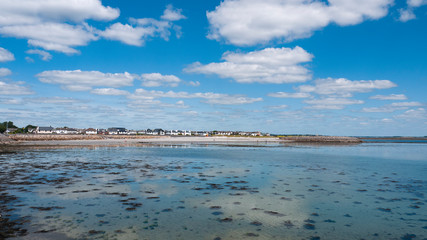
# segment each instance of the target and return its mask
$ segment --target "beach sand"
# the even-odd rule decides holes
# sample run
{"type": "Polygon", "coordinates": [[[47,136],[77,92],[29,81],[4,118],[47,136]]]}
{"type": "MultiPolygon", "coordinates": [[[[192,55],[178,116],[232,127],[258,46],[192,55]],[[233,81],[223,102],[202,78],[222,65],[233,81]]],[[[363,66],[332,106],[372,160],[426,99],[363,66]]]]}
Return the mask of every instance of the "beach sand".
{"type": "Polygon", "coordinates": [[[98,147],[121,146],[155,145],[166,145],[211,144],[241,145],[251,145],[288,142],[288,141],[277,138],[232,137],[220,137],[216,136],[212,137],[180,137],[161,136],[157,137],[126,138],[111,138],[107,137],[102,139],[89,139],[67,140],[53,140],[49,139],[45,140],[29,140],[9,141],[4,143],[3,146],[11,147],[24,148],[39,147],[43,148],[60,147],[98,147]]]}

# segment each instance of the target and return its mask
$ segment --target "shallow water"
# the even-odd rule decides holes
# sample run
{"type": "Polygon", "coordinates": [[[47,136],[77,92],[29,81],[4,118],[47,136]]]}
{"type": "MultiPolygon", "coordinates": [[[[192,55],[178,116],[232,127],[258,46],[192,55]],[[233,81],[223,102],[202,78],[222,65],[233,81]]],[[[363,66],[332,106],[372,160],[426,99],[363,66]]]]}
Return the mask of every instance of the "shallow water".
{"type": "Polygon", "coordinates": [[[427,239],[427,144],[375,143],[366,143],[352,146],[258,146],[230,147],[218,145],[203,146],[191,145],[168,147],[125,147],[88,149],[84,148],[21,151],[0,155],[0,191],[2,198],[16,196],[11,201],[3,201],[2,217],[20,221],[18,227],[27,230],[26,234],[19,234],[18,239],[249,239],[427,239]]]}

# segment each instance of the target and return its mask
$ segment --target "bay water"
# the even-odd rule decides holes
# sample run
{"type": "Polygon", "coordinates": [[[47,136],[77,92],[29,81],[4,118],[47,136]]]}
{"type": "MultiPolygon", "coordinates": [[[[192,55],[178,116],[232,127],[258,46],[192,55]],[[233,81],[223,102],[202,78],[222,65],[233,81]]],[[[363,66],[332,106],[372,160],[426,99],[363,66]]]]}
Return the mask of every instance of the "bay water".
{"type": "Polygon", "coordinates": [[[427,145],[418,143],[364,143],[356,145],[333,145],[319,146],[266,144],[262,145],[215,145],[143,146],[18,150],[0,155],[0,182],[2,198],[10,199],[2,203],[2,217],[18,221],[16,239],[427,239],[427,145]]]}

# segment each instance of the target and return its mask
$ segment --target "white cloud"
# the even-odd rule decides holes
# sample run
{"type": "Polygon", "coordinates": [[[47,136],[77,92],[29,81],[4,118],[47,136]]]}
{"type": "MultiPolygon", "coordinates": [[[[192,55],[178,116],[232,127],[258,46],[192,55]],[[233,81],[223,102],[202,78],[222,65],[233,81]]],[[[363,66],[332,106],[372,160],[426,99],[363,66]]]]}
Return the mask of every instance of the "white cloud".
{"type": "Polygon", "coordinates": [[[182,112],[182,115],[186,116],[195,117],[196,117],[200,114],[196,111],[185,111],[187,112],[182,112]]]}
{"type": "Polygon", "coordinates": [[[77,103],[81,101],[72,98],[60,97],[40,97],[38,98],[25,98],[25,102],[30,103],[36,103],[41,104],[39,103],[46,104],[66,104],[77,103]]]}
{"type": "Polygon", "coordinates": [[[283,39],[286,41],[312,36],[313,32],[333,23],[343,26],[354,25],[369,19],[378,19],[387,15],[389,6],[394,2],[391,0],[329,0],[328,2],[319,0],[267,0],[263,1],[255,0],[224,0],[215,10],[207,13],[207,17],[210,24],[210,29],[209,38],[218,40],[223,39],[235,45],[252,45],[260,43],[265,43],[274,39],[283,39]]]}
{"type": "Polygon", "coordinates": [[[151,90],[152,91],[148,91],[144,89],[136,89],[134,94],[130,95],[129,98],[136,100],[140,99],[144,100],[152,100],[158,98],[181,98],[185,99],[194,98],[200,98],[204,100],[202,102],[210,104],[228,105],[232,105],[247,104],[262,101],[262,98],[250,98],[245,96],[239,95],[232,95],[216,93],[209,92],[205,93],[197,93],[179,92],[169,91],[167,92],[151,90]]]}
{"type": "Polygon", "coordinates": [[[427,0],[407,0],[407,2],[408,6],[415,7],[419,7],[423,5],[427,5],[427,0]]]}
{"type": "Polygon", "coordinates": [[[282,98],[307,98],[311,96],[309,93],[301,93],[303,92],[297,93],[291,93],[281,92],[277,92],[275,93],[270,93],[267,95],[271,97],[282,98]]]}
{"type": "Polygon", "coordinates": [[[332,78],[328,78],[324,79],[319,79],[315,81],[315,85],[304,85],[299,87],[300,92],[313,92],[319,94],[325,95],[334,94],[339,95],[350,96],[354,92],[368,92],[372,91],[376,89],[386,89],[398,86],[392,82],[388,80],[369,80],[353,81],[343,78],[334,79],[332,78]]]}
{"type": "Polygon", "coordinates": [[[52,55],[49,53],[45,51],[37,49],[33,49],[26,51],[26,53],[31,54],[35,54],[40,55],[41,59],[44,61],[48,61],[52,59],[52,55]]]}
{"type": "Polygon", "coordinates": [[[191,86],[198,87],[196,86],[200,86],[200,82],[198,81],[189,81],[187,84],[191,86]]]}
{"type": "Polygon", "coordinates": [[[412,9],[399,9],[399,13],[400,15],[399,20],[402,22],[406,22],[410,20],[412,20],[416,18],[415,14],[414,14],[412,9]]]}
{"type": "Polygon", "coordinates": [[[363,107],[362,112],[393,112],[395,111],[408,109],[409,107],[413,107],[422,106],[422,104],[418,102],[396,102],[398,103],[394,103],[382,106],[383,107],[376,107],[364,108],[363,107]]]}
{"type": "Polygon", "coordinates": [[[151,18],[142,18],[138,19],[132,18],[129,19],[130,24],[115,23],[105,30],[106,31],[99,32],[100,35],[107,39],[120,41],[126,44],[131,45],[138,46],[142,46],[149,37],[154,37],[158,36],[166,40],[168,40],[171,33],[170,30],[173,29],[177,31],[177,36],[181,35],[180,31],[180,27],[172,23],[176,21],[186,18],[181,13],[182,9],[174,9],[172,5],[168,5],[161,17],[162,20],[158,20],[151,18]]]}
{"type": "Polygon", "coordinates": [[[61,52],[69,54],[74,54],[79,52],[72,47],[74,47],[87,45],[87,43],[98,38],[91,32],[87,30],[85,26],[78,26],[62,23],[40,23],[42,24],[20,25],[0,26],[0,33],[6,36],[28,39],[28,43],[33,46],[40,47],[46,50],[49,50],[61,52]]]}
{"type": "Polygon", "coordinates": [[[22,99],[5,98],[0,98],[0,104],[9,105],[21,105],[25,104],[22,100],[22,99]]]}
{"type": "Polygon", "coordinates": [[[0,48],[0,62],[4,62],[11,61],[15,60],[13,53],[12,53],[6,49],[5,49],[1,47],[0,48]]]}
{"type": "Polygon", "coordinates": [[[402,114],[395,116],[395,118],[405,119],[409,121],[413,120],[426,119],[427,119],[427,113],[425,109],[423,108],[420,108],[416,109],[412,109],[408,110],[402,114]]]}
{"type": "Polygon", "coordinates": [[[262,98],[251,98],[243,96],[233,95],[226,95],[228,96],[224,96],[217,98],[208,98],[205,100],[201,102],[204,102],[209,104],[226,105],[233,105],[248,104],[262,101],[262,98]]]}
{"type": "Polygon", "coordinates": [[[0,68],[0,77],[4,77],[12,74],[12,71],[10,69],[4,68],[0,68]]]}
{"type": "Polygon", "coordinates": [[[394,120],[386,118],[382,119],[381,118],[381,122],[386,123],[390,123],[394,122],[394,120]]]}
{"type": "Polygon", "coordinates": [[[101,0],[76,0],[72,1],[64,0],[38,0],[40,1],[24,0],[17,1],[9,0],[0,1],[0,34],[5,36],[28,39],[28,44],[48,50],[57,51],[69,54],[74,54],[79,52],[74,47],[87,45],[91,41],[98,39],[94,33],[94,30],[83,21],[90,19],[95,20],[107,21],[115,19],[119,16],[119,10],[103,6],[101,0]]]}
{"type": "Polygon", "coordinates": [[[272,109],[281,109],[288,108],[288,105],[278,105],[276,106],[270,106],[267,108],[272,109]]]}
{"type": "Polygon", "coordinates": [[[377,95],[370,97],[370,99],[385,100],[405,100],[408,98],[403,94],[392,94],[388,95],[377,95]]]}
{"type": "Polygon", "coordinates": [[[388,113],[400,110],[406,109],[408,108],[402,107],[395,107],[388,105],[384,105],[386,106],[378,107],[374,107],[364,108],[363,107],[362,112],[373,113],[388,113]]]}
{"type": "Polygon", "coordinates": [[[416,18],[416,17],[413,11],[414,11],[414,9],[422,6],[423,5],[427,5],[427,0],[407,0],[407,8],[398,9],[400,14],[399,20],[403,22],[407,22],[408,21],[416,18]]]}
{"type": "Polygon", "coordinates": [[[159,73],[150,73],[148,74],[142,74],[141,76],[142,86],[149,87],[154,87],[165,86],[176,87],[181,81],[179,78],[173,75],[163,75],[159,73]]]}
{"type": "Polygon", "coordinates": [[[396,107],[409,107],[422,106],[422,104],[418,102],[399,102],[395,103],[392,103],[391,106],[396,107]]]}
{"type": "Polygon", "coordinates": [[[67,71],[54,70],[52,71],[45,71],[36,75],[40,81],[44,83],[59,84],[62,88],[67,89],[73,91],[84,91],[91,90],[91,88],[95,86],[117,87],[128,86],[132,86],[135,76],[127,72],[123,73],[104,73],[97,71],[83,71],[79,70],[67,71]]]}
{"type": "Polygon", "coordinates": [[[142,46],[144,43],[143,37],[144,38],[148,36],[153,36],[154,32],[154,29],[152,28],[134,27],[128,24],[115,23],[101,33],[101,37],[102,36],[107,39],[120,41],[126,44],[136,46],[142,46]]]}
{"type": "Polygon", "coordinates": [[[360,100],[344,98],[337,98],[332,97],[328,98],[314,99],[303,101],[306,103],[311,105],[313,105],[306,108],[315,109],[326,109],[337,110],[342,109],[346,106],[344,105],[362,104],[365,102],[361,100],[360,100]]]}
{"type": "Polygon", "coordinates": [[[170,29],[173,25],[171,22],[153,19],[151,18],[139,18],[141,19],[130,18],[130,23],[131,23],[141,28],[145,28],[148,32],[152,32],[146,37],[157,36],[159,36],[167,41],[170,35],[170,29]]]}
{"type": "Polygon", "coordinates": [[[130,93],[124,90],[121,90],[113,88],[97,88],[99,89],[94,89],[90,92],[97,95],[110,95],[114,96],[125,95],[131,94],[130,93]]]}
{"type": "Polygon", "coordinates": [[[223,54],[222,58],[225,62],[215,63],[210,63],[206,65],[196,62],[185,69],[186,72],[209,74],[216,74],[223,78],[231,78],[240,83],[276,83],[274,84],[287,83],[304,82],[311,78],[310,70],[300,64],[312,61],[313,56],[298,46],[292,49],[290,48],[267,48],[259,51],[255,51],[247,53],[227,52],[223,54]]]}
{"type": "Polygon", "coordinates": [[[89,19],[106,21],[116,19],[119,15],[119,10],[103,6],[101,0],[39,0],[35,1],[31,0],[22,0],[18,1],[12,0],[2,0],[0,3],[0,24],[3,25],[29,24],[38,23],[46,21],[67,21],[80,22],[89,19]]]}
{"type": "Polygon", "coordinates": [[[161,19],[168,21],[176,21],[187,18],[183,15],[182,14],[182,9],[175,9],[174,10],[173,5],[169,4],[166,9],[165,9],[163,14],[161,17],[161,19]]]}
{"type": "Polygon", "coordinates": [[[34,59],[30,57],[26,56],[25,59],[28,63],[34,63],[34,59]]]}
{"type": "Polygon", "coordinates": [[[15,82],[10,83],[2,81],[0,81],[0,95],[29,95],[34,93],[28,88],[29,87],[23,86],[24,82],[15,82]]]}

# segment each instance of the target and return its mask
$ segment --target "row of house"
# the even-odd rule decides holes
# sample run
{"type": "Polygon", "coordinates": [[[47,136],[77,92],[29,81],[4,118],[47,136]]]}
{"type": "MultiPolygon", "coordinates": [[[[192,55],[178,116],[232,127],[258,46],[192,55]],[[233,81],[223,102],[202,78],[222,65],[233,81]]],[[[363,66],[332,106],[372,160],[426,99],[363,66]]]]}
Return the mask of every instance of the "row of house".
{"type": "Polygon", "coordinates": [[[200,131],[178,130],[149,129],[143,130],[128,130],[122,127],[114,127],[106,129],[96,129],[92,128],[84,129],[78,129],[65,127],[63,128],[55,128],[51,127],[38,127],[33,133],[40,134],[80,134],[93,135],[97,134],[108,135],[155,135],[182,136],[234,136],[238,135],[243,136],[269,136],[268,133],[255,132],[233,131],[200,131]]]}

